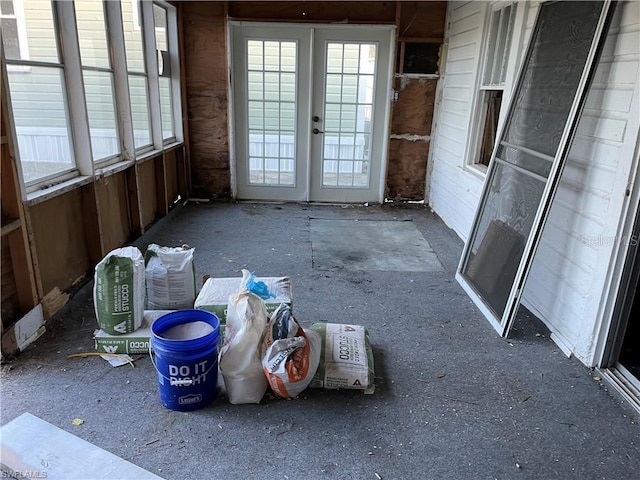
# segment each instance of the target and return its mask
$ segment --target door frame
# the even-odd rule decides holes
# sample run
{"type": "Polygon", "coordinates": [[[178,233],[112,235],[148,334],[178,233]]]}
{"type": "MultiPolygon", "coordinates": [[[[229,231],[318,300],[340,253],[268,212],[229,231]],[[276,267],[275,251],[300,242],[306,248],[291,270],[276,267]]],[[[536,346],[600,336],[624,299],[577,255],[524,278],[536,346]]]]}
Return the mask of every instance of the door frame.
{"type": "MultiPolygon", "coordinates": [[[[615,245],[606,282],[608,286],[601,311],[600,320],[600,329],[596,331],[596,346],[592,364],[597,366],[598,373],[640,414],[640,389],[638,385],[640,379],[631,379],[632,374],[618,363],[630,311],[630,294],[637,290],[640,280],[640,242],[640,182],[636,181],[640,166],[640,150],[637,146],[640,138],[640,121],[635,124],[635,148],[627,182],[627,191],[617,235],[615,245]]],[[[636,84],[634,95],[640,94],[640,84],[636,84]]]]}
{"type": "MultiPolygon", "coordinates": [[[[227,20],[227,44],[228,98],[229,107],[227,120],[229,136],[229,162],[232,199],[237,200],[238,194],[238,165],[239,161],[236,153],[238,136],[236,130],[236,109],[234,79],[233,73],[234,69],[234,29],[241,27],[247,27],[281,29],[293,29],[308,28],[311,36],[311,52],[308,88],[311,93],[314,87],[313,82],[315,72],[313,71],[314,33],[315,29],[360,29],[388,31],[390,36],[389,47],[389,62],[387,75],[380,79],[376,78],[376,81],[383,81],[381,88],[385,92],[384,103],[385,114],[383,116],[384,121],[381,129],[384,133],[382,141],[381,152],[380,179],[377,191],[377,202],[383,204],[389,158],[389,135],[391,120],[392,84],[396,53],[395,42],[397,28],[395,24],[334,24],[312,23],[250,21],[241,20],[227,20]]],[[[313,142],[310,137],[306,147],[306,168],[307,172],[306,185],[306,195],[297,201],[309,202],[311,191],[311,158],[313,142]]],[[[305,122],[308,122],[307,129],[311,133],[312,122],[309,114],[305,122]]],[[[312,106],[312,99],[309,95],[309,112],[312,106]]]]}

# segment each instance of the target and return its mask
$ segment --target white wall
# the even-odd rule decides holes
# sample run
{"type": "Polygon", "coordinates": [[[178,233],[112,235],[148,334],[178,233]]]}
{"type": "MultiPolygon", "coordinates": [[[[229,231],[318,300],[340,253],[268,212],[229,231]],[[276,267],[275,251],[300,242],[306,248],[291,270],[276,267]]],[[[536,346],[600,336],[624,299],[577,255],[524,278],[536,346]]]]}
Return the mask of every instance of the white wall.
{"type": "Polygon", "coordinates": [[[446,65],[441,69],[439,110],[436,117],[435,134],[432,138],[431,170],[428,202],[444,221],[462,238],[466,239],[471,225],[484,180],[482,176],[465,168],[465,152],[477,77],[480,67],[480,51],[484,20],[484,2],[450,2],[448,6],[448,34],[445,40],[447,51],[446,65]]]}
{"type": "MultiPolygon", "coordinates": [[[[523,296],[523,303],[548,325],[557,341],[588,365],[594,365],[599,360],[594,357],[596,335],[600,332],[601,314],[611,265],[616,253],[614,237],[624,219],[625,191],[630,178],[631,164],[638,140],[639,104],[640,2],[632,1],[619,5],[578,130],[523,296]]],[[[436,119],[428,201],[437,214],[466,241],[485,178],[465,167],[465,151],[472,112],[473,93],[480,62],[480,44],[484,27],[482,9],[484,2],[451,2],[448,13],[447,56],[441,83],[441,97],[436,119]]],[[[513,41],[513,47],[524,51],[535,17],[537,2],[517,4],[527,14],[519,17],[525,24],[520,41],[513,41]]]]}

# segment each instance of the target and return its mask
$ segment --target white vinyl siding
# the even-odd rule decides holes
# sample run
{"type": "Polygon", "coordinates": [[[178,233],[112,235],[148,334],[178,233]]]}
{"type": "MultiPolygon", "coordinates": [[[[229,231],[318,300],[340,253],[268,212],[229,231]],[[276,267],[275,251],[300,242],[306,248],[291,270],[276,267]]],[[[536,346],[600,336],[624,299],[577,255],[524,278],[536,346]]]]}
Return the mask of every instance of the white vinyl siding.
{"type": "Polygon", "coordinates": [[[484,2],[451,2],[448,6],[448,35],[445,41],[447,45],[447,56],[443,74],[441,78],[441,99],[433,148],[429,204],[463,240],[467,237],[473,218],[482,187],[483,179],[476,174],[464,169],[466,146],[475,88],[481,63],[480,54],[484,20],[484,2]]]}
{"type": "MultiPolygon", "coordinates": [[[[15,73],[16,80],[13,84],[12,93],[15,115],[21,119],[18,130],[23,127],[32,127],[41,128],[44,123],[52,127],[67,129],[66,115],[60,109],[56,100],[59,96],[60,84],[59,72],[27,67],[14,67],[8,72],[15,73]],[[38,105],[38,109],[26,108],[31,102],[38,105]]],[[[51,26],[52,10],[50,0],[29,0],[28,7],[29,14],[23,17],[28,35],[28,48],[29,54],[27,60],[58,62],[58,57],[55,39],[51,26]]]]}

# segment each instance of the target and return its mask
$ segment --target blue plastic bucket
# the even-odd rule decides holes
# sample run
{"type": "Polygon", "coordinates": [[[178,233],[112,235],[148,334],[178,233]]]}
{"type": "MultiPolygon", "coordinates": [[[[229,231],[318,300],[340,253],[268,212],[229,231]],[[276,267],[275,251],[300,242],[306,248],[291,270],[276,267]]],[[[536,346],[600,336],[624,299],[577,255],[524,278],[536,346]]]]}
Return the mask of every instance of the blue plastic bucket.
{"type": "Polygon", "coordinates": [[[153,352],[152,356],[158,377],[160,401],[168,409],[179,411],[188,411],[203,408],[214,400],[217,392],[219,319],[215,314],[201,310],[180,310],[162,316],[152,324],[150,345],[153,352]]]}

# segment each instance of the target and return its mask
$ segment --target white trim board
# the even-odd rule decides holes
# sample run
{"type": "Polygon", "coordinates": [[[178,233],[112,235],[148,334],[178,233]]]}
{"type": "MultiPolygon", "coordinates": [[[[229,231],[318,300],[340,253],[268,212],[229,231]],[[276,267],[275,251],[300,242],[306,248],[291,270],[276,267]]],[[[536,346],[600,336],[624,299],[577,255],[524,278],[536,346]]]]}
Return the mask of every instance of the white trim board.
{"type": "Polygon", "coordinates": [[[80,479],[117,479],[162,480],[162,478],[57,427],[29,413],[25,413],[0,428],[0,466],[3,478],[8,474],[9,478],[45,478],[49,480],[60,479],[69,480],[80,479]]]}

